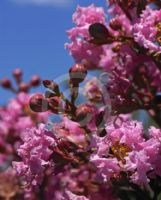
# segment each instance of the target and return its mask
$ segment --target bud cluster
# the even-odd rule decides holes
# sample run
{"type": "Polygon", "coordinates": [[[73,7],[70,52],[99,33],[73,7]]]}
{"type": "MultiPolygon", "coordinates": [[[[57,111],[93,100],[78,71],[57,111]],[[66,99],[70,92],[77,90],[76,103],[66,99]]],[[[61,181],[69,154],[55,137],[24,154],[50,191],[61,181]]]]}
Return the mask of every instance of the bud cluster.
{"type": "Polygon", "coordinates": [[[23,73],[21,69],[18,68],[16,69],[12,72],[12,76],[13,76],[15,83],[16,81],[16,85],[15,87],[13,83],[11,82],[13,81],[8,78],[4,78],[0,80],[0,84],[3,88],[11,91],[15,93],[18,93],[23,92],[27,93],[34,87],[36,87],[40,85],[41,81],[40,77],[37,75],[32,76],[30,81],[27,83],[26,84],[23,80],[23,73]]]}

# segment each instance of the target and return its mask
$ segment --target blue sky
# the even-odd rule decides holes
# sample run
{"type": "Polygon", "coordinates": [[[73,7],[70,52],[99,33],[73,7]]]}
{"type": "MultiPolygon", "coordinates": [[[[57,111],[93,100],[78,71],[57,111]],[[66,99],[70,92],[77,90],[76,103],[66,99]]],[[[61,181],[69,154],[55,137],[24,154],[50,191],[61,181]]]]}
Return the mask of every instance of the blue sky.
{"type": "MultiPolygon", "coordinates": [[[[101,0],[98,4],[98,0],[0,0],[0,78],[10,76],[11,72],[14,68],[19,67],[24,70],[26,81],[33,74],[39,74],[44,79],[54,79],[62,74],[66,73],[68,69],[73,63],[73,59],[69,56],[68,52],[64,48],[64,43],[68,41],[66,30],[73,26],[72,21],[72,15],[76,8],[77,4],[84,6],[94,3],[100,6],[100,5],[105,6],[105,0],[101,0]]],[[[12,94],[1,89],[0,90],[0,104],[5,102],[12,94]]]]}

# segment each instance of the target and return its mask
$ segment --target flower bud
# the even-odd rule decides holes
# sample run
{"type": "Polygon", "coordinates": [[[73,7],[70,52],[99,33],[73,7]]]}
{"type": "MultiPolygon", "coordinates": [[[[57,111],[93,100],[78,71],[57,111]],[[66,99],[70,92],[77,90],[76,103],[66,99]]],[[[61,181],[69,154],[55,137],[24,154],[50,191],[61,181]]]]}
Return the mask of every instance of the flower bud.
{"type": "Polygon", "coordinates": [[[43,112],[48,111],[48,107],[49,107],[47,99],[40,93],[33,95],[30,100],[29,103],[31,110],[33,110],[35,112],[43,112]]]}
{"type": "Polygon", "coordinates": [[[20,78],[23,74],[22,70],[18,68],[16,69],[12,72],[12,73],[15,78],[20,78]]]}
{"type": "Polygon", "coordinates": [[[96,39],[104,39],[108,37],[110,35],[108,30],[105,25],[104,25],[100,23],[93,23],[95,24],[91,24],[89,27],[89,32],[92,37],[96,39]]]}
{"type": "Polygon", "coordinates": [[[87,74],[87,70],[83,64],[75,64],[74,66],[69,69],[70,81],[72,84],[76,84],[76,85],[84,81],[85,78],[87,74]]]}
{"type": "Polygon", "coordinates": [[[43,83],[44,87],[45,87],[55,92],[55,93],[59,93],[60,91],[59,92],[59,87],[57,83],[53,81],[47,80],[43,80],[43,83]]]}
{"type": "Polygon", "coordinates": [[[22,92],[28,92],[30,88],[30,87],[27,83],[23,83],[23,82],[19,84],[19,91],[22,92]]]}
{"type": "Polygon", "coordinates": [[[114,19],[111,19],[109,24],[112,29],[116,31],[121,30],[122,26],[118,19],[116,18],[112,18],[114,19]]]}
{"type": "Polygon", "coordinates": [[[36,75],[32,77],[30,82],[31,86],[34,86],[35,87],[40,85],[41,80],[39,76],[36,75]]]}
{"type": "Polygon", "coordinates": [[[10,89],[12,86],[11,81],[7,78],[5,78],[0,81],[2,82],[0,82],[2,87],[8,89],[10,89]]]}
{"type": "Polygon", "coordinates": [[[48,99],[49,108],[53,113],[58,114],[62,109],[62,103],[60,98],[56,96],[54,97],[52,97],[48,99]]]}
{"type": "Polygon", "coordinates": [[[93,109],[90,105],[84,104],[83,104],[79,106],[76,111],[76,115],[77,121],[82,125],[80,126],[84,126],[91,121],[93,114],[93,109]]]}

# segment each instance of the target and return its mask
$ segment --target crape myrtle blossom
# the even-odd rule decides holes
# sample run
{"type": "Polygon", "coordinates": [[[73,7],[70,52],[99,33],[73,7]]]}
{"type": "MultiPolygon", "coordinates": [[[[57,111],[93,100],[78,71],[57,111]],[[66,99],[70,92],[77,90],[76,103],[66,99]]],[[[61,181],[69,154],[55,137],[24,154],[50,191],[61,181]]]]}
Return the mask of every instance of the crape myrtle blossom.
{"type": "MultiPolygon", "coordinates": [[[[52,154],[54,156],[52,149],[54,146],[58,145],[58,139],[55,134],[59,135],[58,134],[58,128],[55,132],[47,130],[43,124],[41,124],[38,129],[29,129],[24,132],[22,136],[23,144],[19,147],[18,151],[18,155],[22,158],[22,162],[13,162],[13,166],[17,173],[21,178],[23,177],[26,183],[26,187],[28,187],[37,193],[41,188],[41,186],[45,180],[46,183],[44,193],[46,200],[55,199],[59,200],[66,199],[88,199],[87,197],[83,196],[84,192],[88,190],[88,195],[89,199],[97,200],[105,200],[107,194],[111,200],[117,199],[113,193],[112,189],[105,185],[100,186],[95,183],[95,171],[92,165],[88,164],[81,165],[75,169],[70,165],[65,166],[58,174],[55,169],[56,164],[52,158],[52,154]],[[101,191],[105,191],[102,195],[101,191]],[[78,193],[80,195],[75,195],[78,193]]],[[[68,121],[69,125],[73,126],[72,122],[68,121]]],[[[72,126],[71,130],[74,128],[72,126]]]]}
{"type": "Polygon", "coordinates": [[[1,107],[0,112],[0,153],[0,168],[6,168],[9,164],[10,166],[11,162],[14,158],[17,153],[16,152],[17,149],[21,143],[21,139],[20,138],[22,133],[26,128],[30,128],[35,126],[37,123],[42,122],[47,122],[48,117],[48,113],[44,113],[36,114],[32,111],[29,109],[28,102],[31,96],[32,95],[30,95],[26,93],[19,93],[16,98],[11,99],[6,107],[1,107]]]}
{"type": "MultiPolygon", "coordinates": [[[[158,158],[160,158],[160,148],[161,144],[154,136],[146,140],[145,137],[142,124],[139,122],[126,120],[128,121],[123,121],[121,125],[117,126],[112,124],[107,125],[106,128],[108,135],[102,138],[94,137],[92,148],[97,150],[95,152],[91,157],[91,161],[96,165],[97,169],[98,176],[100,181],[107,182],[111,181],[113,179],[118,179],[122,172],[126,173],[126,175],[130,180],[132,182],[141,186],[147,186],[150,180],[151,173],[158,175],[160,173],[157,165],[158,163],[158,158]]],[[[153,127],[149,131],[149,136],[154,132],[160,134],[161,130],[153,127]]]]}
{"type": "Polygon", "coordinates": [[[22,81],[22,71],[18,69],[14,70],[13,74],[17,87],[8,79],[1,80],[0,85],[16,94],[16,98],[11,100],[6,106],[0,108],[0,198],[19,200],[107,200],[135,199],[148,200],[159,199],[160,195],[161,175],[161,123],[161,108],[160,33],[160,11],[161,5],[160,1],[108,0],[107,16],[104,9],[93,4],[86,7],[78,6],[73,16],[73,20],[76,26],[67,32],[71,42],[65,45],[76,62],[69,70],[68,83],[70,93],[68,97],[55,81],[46,79],[42,83],[47,90],[45,94],[37,93],[32,96],[28,94],[30,88],[40,85],[40,78],[36,76],[32,77],[28,84],[22,81]],[[154,121],[152,126],[145,127],[141,122],[132,119],[133,112],[143,108],[154,121]],[[86,98],[82,103],[78,96],[84,80],[86,84],[83,89],[86,98]],[[47,122],[49,115],[59,115],[59,121],[47,122]],[[97,70],[94,78],[88,81],[87,74],[91,70],[97,70]]]}
{"type": "Polygon", "coordinates": [[[72,42],[65,45],[68,50],[69,48],[70,53],[75,59],[78,62],[85,62],[89,68],[94,68],[99,66],[100,56],[103,52],[103,48],[98,46],[97,48],[95,45],[89,43],[88,41],[90,37],[88,30],[89,27],[91,23],[94,23],[99,22],[104,24],[105,22],[105,14],[103,8],[99,7],[97,7],[93,4],[87,7],[82,7],[78,6],[76,11],[73,15],[73,20],[76,25],[77,26],[67,31],[67,33],[69,37],[72,42]]]}
{"type": "Polygon", "coordinates": [[[78,196],[74,194],[73,195],[70,191],[66,191],[64,195],[63,200],[89,200],[89,199],[83,196],[78,196]]]}
{"type": "MultiPolygon", "coordinates": [[[[72,54],[76,61],[84,63],[87,68],[93,68],[98,69],[102,68],[110,75],[109,80],[106,85],[107,85],[107,92],[110,96],[113,110],[118,113],[127,113],[139,109],[144,109],[145,104],[151,104],[156,93],[156,92],[160,92],[161,88],[160,84],[161,78],[160,72],[156,63],[152,57],[146,54],[138,52],[140,51],[136,45],[135,35],[134,27],[137,27],[139,23],[138,19],[131,21],[120,7],[121,6],[116,5],[116,2],[110,2],[114,5],[108,10],[108,13],[112,15],[112,19],[110,19],[108,26],[106,23],[104,18],[103,22],[98,20],[94,22],[92,17],[88,17],[93,15],[93,5],[86,8],[82,7],[79,7],[74,15],[74,21],[76,21],[76,27],[75,27],[68,31],[69,38],[72,40],[72,44],[67,44],[67,47],[72,54]],[[107,28],[107,30],[113,38],[111,43],[101,45],[91,44],[91,34],[89,34],[90,26],[96,22],[102,24],[107,28]],[[93,45],[94,50],[101,49],[101,52],[96,52],[97,56],[92,55],[91,53],[86,60],[85,52],[90,52],[93,45]],[[86,33],[78,30],[86,21],[88,24],[85,29],[86,33]],[[78,22],[77,15],[78,17],[80,13],[80,9],[83,17],[83,21],[82,23],[78,22]],[[82,50],[77,47],[78,42],[81,48],[85,43],[87,48],[82,50]],[[74,45],[76,45],[77,54],[74,50],[74,45]],[[77,35],[81,34],[81,37],[75,37],[77,35]],[[94,60],[98,58],[99,62],[94,60]],[[140,86],[141,90],[137,91],[140,86]],[[120,37],[120,41],[116,40],[120,37]],[[144,102],[148,99],[148,103],[144,102]],[[90,58],[90,55],[92,56],[92,60],[90,58]],[[149,89],[151,85],[152,90],[149,89]],[[89,64],[93,61],[93,64],[89,64]],[[90,13],[90,8],[92,10],[90,13]],[[118,111],[118,107],[120,108],[118,111]]],[[[101,33],[98,28],[98,27],[93,30],[97,32],[94,34],[96,37],[100,37],[101,33]]],[[[151,10],[151,12],[158,13],[160,12],[157,10],[152,10],[147,7],[147,10],[151,10]]],[[[146,28],[151,28],[148,24],[146,28]]],[[[147,23],[150,23],[150,20],[147,20],[147,23]]],[[[157,28],[159,28],[159,22],[157,28]]],[[[158,33],[158,39],[159,37],[159,31],[158,33]]],[[[146,35],[149,37],[149,34],[146,35]]]]}
{"type": "Polygon", "coordinates": [[[133,30],[134,38],[137,43],[139,43],[140,46],[142,46],[151,51],[154,51],[159,53],[161,52],[161,48],[160,46],[161,42],[160,38],[161,28],[161,10],[155,10],[147,6],[146,8],[141,15],[140,19],[138,20],[140,21],[135,24],[134,23],[133,30]]]}
{"type": "Polygon", "coordinates": [[[52,132],[49,131],[45,129],[43,124],[41,124],[38,129],[34,128],[32,129],[28,129],[22,134],[21,139],[23,140],[24,144],[21,145],[18,150],[18,155],[22,157],[23,158],[23,162],[14,162],[13,165],[18,174],[26,177],[26,181],[32,182],[33,186],[34,185],[41,183],[43,179],[45,169],[49,167],[53,168],[53,163],[49,160],[51,153],[52,155],[52,149],[51,151],[50,147],[55,145],[55,140],[52,132]]]}
{"type": "Polygon", "coordinates": [[[42,122],[46,122],[48,118],[48,113],[44,113],[36,114],[32,111],[30,109],[28,105],[29,100],[31,96],[31,95],[24,93],[19,93],[16,98],[11,99],[8,104],[7,107],[1,109],[0,112],[0,122],[2,125],[2,129],[3,127],[3,123],[5,123],[5,128],[7,128],[8,129],[4,131],[5,133],[3,134],[9,134],[9,131],[10,129],[15,130],[10,134],[16,134],[19,136],[20,133],[27,127],[32,127],[37,123],[42,122]]]}
{"type": "Polygon", "coordinates": [[[27,195],[29,200],[33,199],[34,200],[37,198],[29,198],[34,195],[30,193],[33,193],[26,190],[25,192],[21,187],[22,181],[20,177],[17,177],[16,171],[12,168],[12,161],[15,160],[15,161],[20,159],[17,153],[17,150],[22,143],[21,137],[26,128],[31,128],[37,126],[38,123],[42,122],[46,123],[48,119],[49,113],[34,113],[29,107],[29,101],[31,94],[26,93],[33,87],[37,87],[40,83],[40,78],[37,76],[33,76],[28,84],[23,82],[22,81],[22,72],[19,68],[13,71],[13,76],[16,82],[13,86],[12,81],[7,78],[2,79],[0,82],[1,86],[5,89],[11,90],[15,95],[15,97],[10,99],[6,105],[0,107],[0,177],[1,181],[0,194],[0,198],[11,199],[27,199],[27,197],[27,195]]]}

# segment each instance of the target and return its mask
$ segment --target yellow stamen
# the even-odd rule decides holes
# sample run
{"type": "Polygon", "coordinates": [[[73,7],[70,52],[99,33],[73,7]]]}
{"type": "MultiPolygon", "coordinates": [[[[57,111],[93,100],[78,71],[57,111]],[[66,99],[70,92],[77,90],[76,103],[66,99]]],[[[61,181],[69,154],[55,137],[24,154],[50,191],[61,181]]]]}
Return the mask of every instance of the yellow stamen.
{"type": "Polygon", "coordinates": [[[125,144],[121,144],[118,142],[116,142],[112,147],[111,149],[114,156],[119,160],[120,160],[124,162],[125,160],[126,155],[127,157],[128,152],[130,152],[130,148],[126,145],[125,144]]]}

